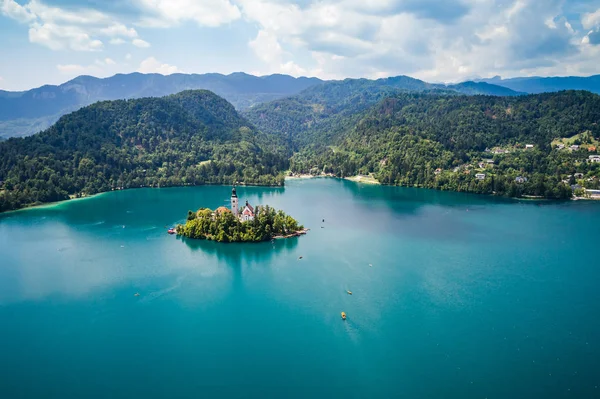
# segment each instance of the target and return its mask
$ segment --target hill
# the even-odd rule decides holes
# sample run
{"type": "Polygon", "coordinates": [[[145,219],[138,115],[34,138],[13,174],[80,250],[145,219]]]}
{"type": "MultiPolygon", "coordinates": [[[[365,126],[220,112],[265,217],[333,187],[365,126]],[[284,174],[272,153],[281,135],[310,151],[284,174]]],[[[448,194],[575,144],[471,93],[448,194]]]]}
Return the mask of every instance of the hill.
{"type": "Polygon", "coordinates": [[[431,84],[405,76],[373,80],[363,79],[346,79],[342,81],[331,81],[313,86],[291,97],[257,105],[244,111],[245,116],[262,131],[283,136],[294,150],[315,141],[314,132],[324,140],[333,136],[345,125],[354,122],[360,113],[385,98],[399,93],[414,92],[455,95],[462,94],[477,94],[515,96],[521,94],[505,88],[484,83],[469,82],[450,86],[431,84]]]}
{"type": "Polygon", "coordinates": [[[147,186],[190,185],[212,183],[230,184],[236,181],[248,184],[281,185],[284,179],[279,172],[287,167],[288,154],[277,138],[261,133],[237,113],[232,104],[208,91],[186,91],[178,94],[160,98],[148,98],[99,102],[62,117],[55,125],[43,132],[26,138],[12,138],[0,143],[0,211],[18,208],[29,204],[62,200],[74,196],[87,195],[114,189],[147,186]]]}
{"type": "Polygon", "coordinates": [[[584,90],[600,94],[600,75],[593,75],[595,76],[583,77],[523,77],[507,79],[503,79],[500,77],[496,77],[489,79],[482,79],[477,81],[504,87],[513,90],[533,94],[547,92],[553,92],[567,90],[584,90]]]}
{"type": "Polygon", "coordinates": [[[587,92],[569,92],[513,97],[465,96],[413,93],[400,93],[383,99],[375,106],[360,112],[344,122],[333,134],[319,126],[310,128],[311,143],[303,146],[290,160],[291,172],[316,174],[329,173],[342,177],[357,175],[372,175],[381,183],[513,196],[530,195],[552,198],[566,198],[571,196],[571,185],[576,183],[573,176],[580,173],[578,183],[589,188],[597,188],[600,164],[588,162],[588,155],[597,152],[560,150],[551,147],[551,141],[557,137],[571,137],[585,131],[594,137],[600,136],[600,96],[587,92]],[[526,150],[526,144],[534,146],[526,150]]]}
{"type": "Polygon", "coordinates": [[[58,86],[48,85],[22,92],[14,92],[0,91],[0,137],[26,136],[47,128],[61,116],[98,101],[163,96],[191,89],[207,89],[227,99],[238,109],[243,109],[258,103],[272,100],[294,94],[322,81],[316,78],[296,78],[286,75],[254,76],[243,73],[234,73],[229,75],[215,74],[174,74],[170,75],[131,73],[133,74],[121,74],[102,79],[89,76],[81,76],[58,86]]]}

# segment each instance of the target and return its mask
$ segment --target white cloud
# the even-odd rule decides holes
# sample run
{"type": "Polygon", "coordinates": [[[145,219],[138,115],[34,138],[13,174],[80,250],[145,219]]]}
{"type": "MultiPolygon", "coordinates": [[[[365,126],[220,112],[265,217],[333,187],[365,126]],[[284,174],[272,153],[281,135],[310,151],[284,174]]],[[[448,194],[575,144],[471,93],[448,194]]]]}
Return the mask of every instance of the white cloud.
{"type": "Polygon", "coordinates": [[[231,22],[240,18],[241,14],[237,6],[233,4],[228,0],[204,0],[200,1],[194,0],[136,0],[140,7],[148,14],[141,20],[140,25],[151,27],[168,27],[176,25],[184,21],[194,21],[202,26],[215,27],[231,22]]]}
{"type": "Polygon", "coordinates": [[[600,26],[600,8],[595,11],[596,12],[587,13],[583,14],[581,22],[584,29],[591,29],[591,28],[600,26]]]}
{"type": "Polygon", "coordinates": [[[255,39],[249,42],[249,46],[253,49],[259,59],[266,63],[280,62],[283,51],[275,35],[265,30],[260,30],[255,39]]]}
{"type": "Polygon", "coordinates": [[[281,46],[274,35],[264,30],[260,30],[258,33],[256,38],[249,43],[249,45],[253,50],[259,59],[263,61],[267,65],[267,69],[259,73],[265,74],[274,73],[283,73],[298,76],[305,74],[307,72],[292,61],[284,61],[284,58],[291,56],[291,54],[285,54],[281,46]]]}
{"type": "MultiPolygon", "coordinates": [[[[121,17],[91,9],[63,8],[47,5],[39,0],[0,0],[0,13],[28,25],[30,41],[56,50],[99,51],[109,44],[146,48],[151,45],[133,28],[138,25],[150,28],[180,26],[182,31],[192,24],[208,27],[217,27],[237,21],[231,28],[225,26],[218,35],[229,34],[224,29],[238,29],[231,37],[236,38],[254,28],[256,33],[247,43],[256,56],[258,73],[287,73],[295,75],[315,75],[323,78],[378,77],[406,74],[428,80],[455,81],[478,76],[485,77],[497,74],[508,76],[539,74],[582,74],[597,73],[600,62],[600,8],[588,0],[258,0],[134,0],[139,12],[138,24],[132,24],[121,17]]],[[[162,64],[151,56],[141,68],[169,73],[180,69],[168,64],[162,64]]],[[[156,52],[162,47],[153,41],[154,54],[159,58],[168,56],[156,52]]],[[[240,62],[235,69],[243,69],[247,66],[240,62]]],[[[104,59],[102,68],[106,70],[109,66],[104,59]]]]}
{"type": "Polygon", "coordinates": [[[129,52],[128,54],[125,55],[125,59],[127,60],[131,60],[132,56],[129,52]]]}
{"type": "Polygon", "coordinates": [[[30,26],[29,33],[29,38],[30,42],[43,45],[53,50],[60,50],[69,49],[77,51],[100,51],[103,47],[103,42],[97,39],[94,39],[81,28],[73,26],[63,26],[50,23],[42,24],[34,23],[30,26]]]}
{"type": "Polygon", "coordinates": [[[146,48],[150,47],[150,43],[147,42],[141,39],[134,39],[132,42],[133,45],[140,48],[146,48]]]}
{"type": "Polygon", "coordinates": [[[29,38],[30,42],[42,45],[54,50],[95,51],[102,50],[103,46],[102,38],[108,38],[111,44],[120,44],[125,42],[123,38],[139,40],[137,31],[115,20],[115,17],[92,9],[86,9],[70,10],[48,6],[37,0],[31,0],[23,6],[12,0],[0,0],[2,14],[18,21],[29,25],[29,38]]]}
{"type": "Polygon", "coordinates": [[[17,3],[13,0],[2,0],[0,8],[2,14],[18,21],[24,23],[32,21],[36,18],[33,14],[24,7],[17,3]]]}
{"type": "Polygon", "coordinates": [[[116,63],[115,61],[110,58],[105,58],[104,63],[107,65],[115,65],[116,63]]]}
{"type": "Polygon", "coordinates": [[[155,57],[149,57],[141,62],[137,72],[146,73],[157,73],[165,75],[173,74],[174,73],[181,72],[176,66],[163,63],[159,62],[155,57]]]}
{"type": "MultiPolygon", "coordinates": [[[[344,0],[312,1],[297,5],[285,0],[238,0],[244,17],[250,22],[258,25],[258,34],[249,44],[263,64],[263,71],[283,70],[282,64],[292,63],[309,74],[326,78],[375,77],[409,74],[425,79],[444,81],[455,81],[477,76],[534,74],[538,69],[558,74],[568,71],[574,74],[582,74],[590,70],[592,53],[583,47],[586,41],[593,44],[593,37],[585,38],[587,33],[578,31],[580,25],[573,18],[574,13],[563,0],[421,0],[344,0]]],[[[582,24],[595,27],[600,23],[600,10],[586,14],[581,13],[590,7],[578,4],[582,24]]]]}
{"type": "Polygon", "coordinates": [[[99,29],[99,33],[105,36],[114,37],[120,37],[135,38],[139,35],[136,30],[132,28],[128,28],[124,25],[120,23],[113,23],[112,25],[105,27],[99,29]]]}

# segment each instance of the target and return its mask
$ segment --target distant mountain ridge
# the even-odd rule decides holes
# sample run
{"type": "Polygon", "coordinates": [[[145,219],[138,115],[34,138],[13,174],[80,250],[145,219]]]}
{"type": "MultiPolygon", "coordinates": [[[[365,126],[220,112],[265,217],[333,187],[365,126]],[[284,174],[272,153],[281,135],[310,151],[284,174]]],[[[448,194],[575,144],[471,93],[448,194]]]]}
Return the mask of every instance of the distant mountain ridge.
{"type": "Polygon", "coordinates": [[[55,122],[63,115],[98,101],[150,97],[159,97],[176,93],[191,89],[202,89],[209,90],[226,99],[238,109],[244,109],[256,104],[292,95],[321,82],[319,78],[294,77],[286,75],[255,76],[242,73],[236,73],[225,75],[215,73],[205,74],[175,74],[169,75],[133,73],[131,74],[118,74],[108,78],[97,78],[90,76],[80,76],[58,86],[46,85],[39,88],[18,92],[0,91],[0,137],[25,136],[35,133],[48,127],[55,122]]]}
{"type": "MultiPolygon", "coordinates": [[[[169,75],[132,73],[115,75],[107,78],[97,78],[90,76],[80,76],[60,85],[47,85],[26,91],[14,92],[0,90],[0,138],[27,136],[43,130],[52,125],[61,116],[98,101],[164,96],[192,89],[202,89],[209,90],[226,99],[238,110],[242,111],[267,102],[289,97],[323,84],[331,85],[322,90],[342,102],[352,100],[340,98],[349,91],[355,93],[366,90],[366,95],[376,100],[375,92],[383,93],[395,90],[457,93],[471,95],[513,96],[517,95],[575,89],[600,93],[600,75],[583,78],[576,77],[554,78],[520,78],[510,79],[492,78],[447,85],[429,83],[406,76],[399,76],[374,80],[364,79],[348,79],[336,81],[324,81],[318,78],[294,77],[286,75],[255,76],[239,72],[226,75],[216,73],[200,74],[175,74],[169,75]]],[[[317,92],[308,93],[314,96],[317,92]]]]}
{"type": "Polygon", "coordinates": [[[479,79],[475,82],[481,82],[504,87],[512,90],[524,92],[531,94],[537,94],[545,92],[553,92],[567,90],[584,90],[600,94],[600,74],[587,77],[578,77],[574,76],[560,77],[521,77],[505,79],[498,76],[487,79],[479,79]]]}

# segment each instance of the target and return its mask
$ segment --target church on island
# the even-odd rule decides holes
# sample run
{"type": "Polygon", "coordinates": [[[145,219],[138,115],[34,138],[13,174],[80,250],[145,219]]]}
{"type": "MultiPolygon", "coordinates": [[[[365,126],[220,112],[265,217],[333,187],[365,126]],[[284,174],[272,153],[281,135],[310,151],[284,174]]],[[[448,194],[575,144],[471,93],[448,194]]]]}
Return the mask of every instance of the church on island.
{"type": "Polygon", "coordinates": [[[242,221],[249,221],[253,220],[255,215],[255,211],[253,207],[246,200],[244,208],[240,210],[239,207],[238,198],[235,187],[232,188],[231,203],[231,209],[232,213],[238,217],[242,221]]]}

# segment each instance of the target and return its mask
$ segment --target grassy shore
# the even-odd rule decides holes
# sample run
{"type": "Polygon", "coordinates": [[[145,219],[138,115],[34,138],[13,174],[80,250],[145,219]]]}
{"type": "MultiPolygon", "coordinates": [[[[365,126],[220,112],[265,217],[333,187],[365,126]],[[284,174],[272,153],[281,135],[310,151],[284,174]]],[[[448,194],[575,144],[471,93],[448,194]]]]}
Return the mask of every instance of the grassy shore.
{"type": "Polygon", "coordinates": [[[355,176],[347,177],[344,179],[348,180],[361,183],[369,184],[373,184],[377,185],[381,184],[380,182],[375,179],[372,175],[359,175],[355,176]]]}

